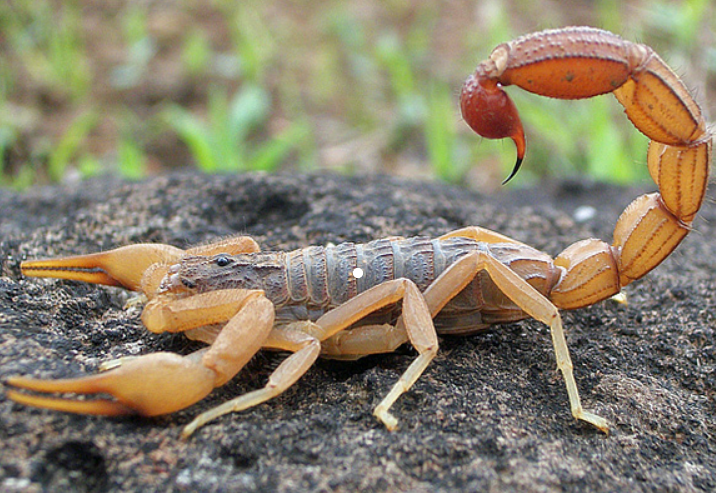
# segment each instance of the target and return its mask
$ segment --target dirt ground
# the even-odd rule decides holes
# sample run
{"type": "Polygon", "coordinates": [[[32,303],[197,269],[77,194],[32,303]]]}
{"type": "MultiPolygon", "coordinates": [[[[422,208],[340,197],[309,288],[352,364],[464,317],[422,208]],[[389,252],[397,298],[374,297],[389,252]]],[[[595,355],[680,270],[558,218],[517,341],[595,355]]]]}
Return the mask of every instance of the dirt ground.
{"type": "MultiPolygon", "coordinates": [[[[277,363],[276,356],[261,354],[229,384],[183,412],[155,419],[86,417],[25,408],[0,397],[0,488],[4,491],[378,491],[574,491],[713,491],[716,487],[716,430],[714,423],[716,209],[710,200],[683,245],[650,275],[628,287],[629,306],[610,301],[563,315],[583,403],[609,420],[613,431],[607,436],[570,418],[562,377],[556,372],[549,332],[542,324],[527,320],[463,338],[442,338],[440,354],[415,386],[393,407],[401,427],[390,433],[372,417],[371,410],[416,355],[409,349],[352,362],[321,361],[287,393],[255,409],[218,419],[197,432],[187,443],[178,438],[182,426],[198,413],[260,385],[277,363]]],[[[141,328],[138,309],[122,309],[129,296],[119,289],[62,281],[21,278],[18,265],[22,259],[90,252],[139,241],[163,242],[184,246],[239,232],[252,234],[265,248],[282,249],[347,240],[361,242],[390,235],[435,235],[469,224],[487,226],[554,254],[576,240],[593,236],[609,239],[618,213],[641,191],[572,182],[490,197],[447,186],[383,177],[256,175],[224,176],[170,175],[134,184],[98,179],[76,188],[37,188],[22,196],[0,189],[0,332],[0,380],[15,374],[59,377],[94,372],[101,361],[121,356],[167,350],[186,353],[195,348],[180,335],[150,335],[141,328]],[[582,205],[596,208],[593,218],[576,223],[573,214],[582,205]]]]}

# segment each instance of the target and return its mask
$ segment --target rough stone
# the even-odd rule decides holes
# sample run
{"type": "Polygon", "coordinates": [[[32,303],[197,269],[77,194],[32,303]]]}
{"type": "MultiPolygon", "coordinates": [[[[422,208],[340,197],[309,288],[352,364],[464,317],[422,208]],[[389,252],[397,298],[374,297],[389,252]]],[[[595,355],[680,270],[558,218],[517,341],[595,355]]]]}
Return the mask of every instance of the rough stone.
{"type": "MultiPolygon", "coordinates": [[[[471,337],[442,338],[440,354],[415,386],[393,409],[401,427],[391,433],[372,418],[371,410],[416,355],[410,348],[353,362],[321,361],[290,390],[268,403],[242,413],[224,417],[199,430],[187,443],[178,439],[180,428],[199,412],[262,384],[280,356],[260,353],[230,384],[185,411],[154,419],[113,419],[71,415],[27,408],[0,397],[0,488],[4,491],[319,491],[522,491],[713,491],[716,487],[716,443],[714,418],[716,215],[712,200],[707,202],[693,232],[676,251],[650,275],[628,287],[629,306],[609,302],[563,314],[583,403],[612,422],[612,433],[607,436],[571,418],[561,376],[556,372],[549,331],[534,320],[496,327],[471,337]]],[[[15,374],[60,377],[95,372],[100,362],[115,357],[165,350],[187,353],[194,347],[180,335],[153,335],[143,331],[136,309],[122,309],[129,296],[122,290],[67,281],[24,279],[18,271],[21,259],[91,252],[140,241],[162,242],[185,246],[236,233],[251,233],[265,248],[283,249],[348,240],[360,242],[385,236],[434,235],[470,224],[489,227],[554,254],[576,240],[592,236],[608,239],[619,212],[639,191],[574,182],[486,197],[454,187],[383,177],[256,175],[226,176],[171,175],[131,184],[106,179],[91,181],[78,188],[41,188],[22,195],[0,190],[0,336],[0,380],[15,374]],[[592,206],[598,213],[578,222],[571,215],[580,207],[592,206]]]]}

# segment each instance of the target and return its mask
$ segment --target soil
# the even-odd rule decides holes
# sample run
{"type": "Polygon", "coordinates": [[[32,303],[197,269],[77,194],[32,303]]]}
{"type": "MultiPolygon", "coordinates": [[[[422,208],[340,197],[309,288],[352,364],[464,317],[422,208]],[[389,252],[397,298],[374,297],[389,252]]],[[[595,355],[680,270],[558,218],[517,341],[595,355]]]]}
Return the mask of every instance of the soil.
{"type": "MultiPolygon", "coordinates": [[[[571,418],[562,379],[556,370],[548,328],[531,320],[495,328],[469,337],[440,338],[440,354],[418,382],[393,408],[401,424],[391,433],[372,417],[371,410],[416,355],[410,348],[353,362],[320,361],[294,387],[265,405],[209,423],[188,441],[179,440],[179,431],[195,414],[262,385],[280,356],[260,353],[234,380],[188,410],[158,418],[99,418],[31,409],[0,398],[0,489],[7,491],[392,491],[712,491],[716,488],[715,369],[716,207],[707,201],[690,237],[653,273],[626,288],[629,305],[608,301],[563,315],[583,404],[611,421],[609,436],[571,418]]],[[[267,249],[284,249],[348,240],[359,242],[392,235],[435,235],[470,224],[486,226],[555,254],[571,242],[593,236],[609,239],[617,215],[641,191],[574,182],[485,196],[449,186],[385,177],[257,175],[209,176],[174,174],[132,184],[100,178],[77,187],[38,188],[22,195],[0,189],[0,206],[6,212],[0,220],[0,380],[16,373],[58,378],[95,372],[100,362],[116,357],[166,350],[185,354],[196,348],[180,335],[151,335],[142,328],[137,308],[123,309],[130,295],[120,289],[72,282],[23,278],[18,271],[21,259],[92,252],[146,240],[185,246],[236,233],[250,233],[267,249]],[[575,221],[575,210],[597,213],[575,221]]]]}

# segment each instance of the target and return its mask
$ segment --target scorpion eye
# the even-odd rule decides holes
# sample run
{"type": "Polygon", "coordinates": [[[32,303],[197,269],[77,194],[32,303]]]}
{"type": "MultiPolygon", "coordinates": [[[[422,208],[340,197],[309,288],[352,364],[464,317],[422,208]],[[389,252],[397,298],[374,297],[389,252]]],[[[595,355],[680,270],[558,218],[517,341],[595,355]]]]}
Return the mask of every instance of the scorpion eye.
{"type": "Polygon", "coordinates": [[[221,255],[216,257],[215,262],[217,266],[222,267],[228,266],[231,263],[229,258],[225,255],[221,255]]]}

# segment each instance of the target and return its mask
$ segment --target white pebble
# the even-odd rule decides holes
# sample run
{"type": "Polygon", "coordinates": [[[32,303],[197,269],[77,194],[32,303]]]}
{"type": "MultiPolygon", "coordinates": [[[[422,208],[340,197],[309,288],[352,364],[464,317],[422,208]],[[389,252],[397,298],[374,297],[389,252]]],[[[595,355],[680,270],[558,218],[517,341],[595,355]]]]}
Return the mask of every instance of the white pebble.
{"type": "Polygon", "coordinates": [[[573,215],[574,220],[580,223],[585,222],[593,218],[596,214],[596,209],[591,206],[586,205],[578,207],[574,212],[573,215]]]}

